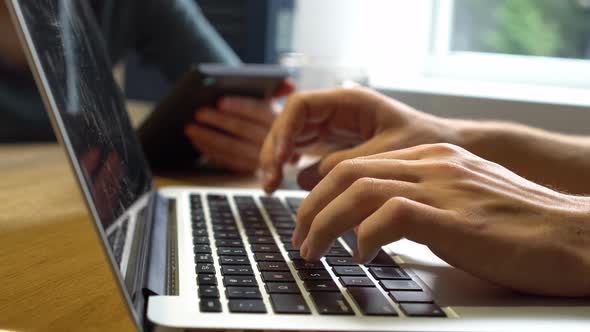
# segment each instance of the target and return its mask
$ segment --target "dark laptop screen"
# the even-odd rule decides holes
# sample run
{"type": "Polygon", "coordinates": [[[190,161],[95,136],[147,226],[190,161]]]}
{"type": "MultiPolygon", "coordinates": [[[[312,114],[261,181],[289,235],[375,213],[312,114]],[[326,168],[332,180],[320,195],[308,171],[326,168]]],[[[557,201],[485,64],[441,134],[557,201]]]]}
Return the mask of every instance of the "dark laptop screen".
{"type": "Polygon", "coordinates": [[[142,152],[127,115],[123,98],[114,81],[111,65],[95,18],[86,1],[70,0],[21,0],[19,4],[41,66],[40,70],[47,82],[48,94],[55,104],[54,115],[63,126],[61,130],[65,143],[70,145],[70,155],[79,166],[81,176],[101,223],[105,229],[124,213],[127,208],[152,188],[151,176],[142,152]]]}

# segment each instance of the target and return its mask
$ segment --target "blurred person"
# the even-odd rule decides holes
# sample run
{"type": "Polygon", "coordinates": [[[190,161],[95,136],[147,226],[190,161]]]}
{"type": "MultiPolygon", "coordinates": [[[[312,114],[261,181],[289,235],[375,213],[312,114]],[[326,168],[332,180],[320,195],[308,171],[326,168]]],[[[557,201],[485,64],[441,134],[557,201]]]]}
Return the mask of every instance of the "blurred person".
{"type": "Polygon", "coordinates": [[[297,222],[292,241],[306,260],[315,260],[322,256],[339,236],[352,228],[358,233],[354,257],[359,264],[369,262],[381,246],[405,238],[426,245],[438,256],[450,264],[481,278],[518,291],[535,294],[565,296],[590,296],[590,137],[562,135],[511,123],[446,119],[427,114],[369,89],[358,88],[319,91],[296,94],[289,98],[283,111],[275,121],[260,155],[265,189],[272,193],[281,181],[283,164],[304,148],[317,142],[341,142],[344,147],[328,153],[318,164],[299,172],[299,184],[311,191],[298,210],[297,222]]]}
{"type": "MultiPolygon", "coordinates": [[[[210,62],[239,65],[241,61],[209,23],[193,0],[130,0],[126,1],[104,0],[89,0],[89,4],[96,20],[89,25],[98,27],[103,37],[101,41],[113,65],[119,62],[134,49],[145,62],[156,65],[165,76],[172,81],[176,80],[195,63],[210,62]]],[[[185,134],[197,149],[213,162],[232,171],[250,173],[256,169],[261,144],[274,118],[273,101],[229,96],[220,100],[216,108],[207,108],[195,112],[195,121],[186,127],[185,134]]],[[[0,77],[0,142],[51,141],[55,139],[41,99],[28,67],[26,58],[4,2],[0,2],[0,77]]],[[[289,93],[294,88],[286,81],[283,88],[277,92],[277,96],[289,93]]]]}

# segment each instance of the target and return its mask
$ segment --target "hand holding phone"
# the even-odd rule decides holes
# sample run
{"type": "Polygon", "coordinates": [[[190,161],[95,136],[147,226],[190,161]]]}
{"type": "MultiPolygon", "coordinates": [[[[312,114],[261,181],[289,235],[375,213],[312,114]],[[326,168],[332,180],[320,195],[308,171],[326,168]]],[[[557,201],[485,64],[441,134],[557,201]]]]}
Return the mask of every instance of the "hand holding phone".
{"type": "Polygon", "coordinates": [[[274,118],[272,107],[272,98],[290,93],[294,88],[285,69],[277,66],[257,65],[248,65],[240,67],[230,67],[219,65],[200,65],[189,72],[177,83],[170,94],[160,102],[156,108],[137,131],[151,166],[160,169],[174,169],[193,163],[198,156],[197,150],[215,163],[238,172],[251,172],[256,169],[260,145],[274,118]]]}
{"type": "MultiPolygon", "coordinates": [[[[205,157],[212,162],[237,173],[253,173],[258,167],[259,156],[262,145],[275,117],[277,105],[271,98],[264,99],[236,96],[226,96],[219,99],[216,107],[204,107],[195,111],[195,122],[185,125],[185,133],[195,148],[202,152],[205,157]]],[[[273,97],[280,97],[293,91],[294,87],[290,80],[285,80],[273,97]]]]}

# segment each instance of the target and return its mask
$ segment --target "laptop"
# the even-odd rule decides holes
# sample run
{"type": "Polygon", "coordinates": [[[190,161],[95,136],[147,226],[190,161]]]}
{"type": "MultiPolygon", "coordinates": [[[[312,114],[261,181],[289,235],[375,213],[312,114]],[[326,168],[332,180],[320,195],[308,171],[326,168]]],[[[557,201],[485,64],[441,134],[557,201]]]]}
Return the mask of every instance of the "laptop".
{"type": "Polygon", "coordinates": [[[260,190],[198,187],[173,187],[157,189],[126,111],[124,99],[112,77],[111,66],[96,24],[88,7],[88,1],[58,0],[7,0],[8,4],[26,50],[31,68],[56,132],[68,156],[86,203],[129,315],[139,330],[216,329],[367,331],[479,331],[564,329],[589,331],[590,327],[590,302],[585,299],[559,299],[519,295],[477,279],[444,263],[423,246],[403,240],[383,248],[371,263],[357,266],[350,257],[355,241],[353,232],[345,234],[319,262],[305,262],[290,244],[297,208],[307,192],[283,190],[269,197],[260,190]]]}

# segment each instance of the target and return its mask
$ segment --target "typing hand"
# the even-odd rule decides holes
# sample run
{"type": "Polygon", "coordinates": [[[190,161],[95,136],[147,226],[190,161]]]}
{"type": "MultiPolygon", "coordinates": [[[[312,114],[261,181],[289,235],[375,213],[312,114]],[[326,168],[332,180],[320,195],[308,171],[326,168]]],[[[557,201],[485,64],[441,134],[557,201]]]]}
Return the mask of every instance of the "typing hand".
{"type": "MultiPolygon", "coordinates": [[[[258,167],[258,158],[261,147],[275,117],[275,105],[272,100],[263,100],[252,98],[233,96],[228,96],[220,99],[216,108],[203,108],[195,112],[195,122],[186,126],[185,134],[190,140],[195,148],[202,152],[208,159],[217,164],[238,173],[253,173],[258,167]]],[[[289,94],[295,89],[292,81],[285,81],[282,87],[275,93],[274,97],[279,97],[289,94]]]]}
{"type": "Polygon", "coordinates": [[[323,158],[319,165],[301,172],[298,179],[301,186],[306,189],[310,189],[337,164],[342,160],[428,143],[449,142],[458,144],[459,136],[452,120],[442,119],[419,112],[408,106],[371,90],[365,88],[343,89],[338,89],[294,94],[289,99],[284,109],[273,125],[265,141],[260,157],[260,164],[264,174],[263,185],[266,191],[271,192],[277,189],[282,180],[282,166],[296,155],[300,149],[320,141],[339,144],[348,148],[335,151],[323,158]]]}
{"type": "Polygon", "coordinates": [[[301,247],[301,255],[310,261],[321,257],[336,239],[346,231],[356,228],[357,238],[356,260],[362,263],[370,261],[380,247],[403,238],[427,245],[437,255],[452,265],[482,278],[519,291],[545,295],[582,296],[590,295],[590,216],[590,203],[588,198],[562,194],[524,179],[501,166],[478,157],[463,149],[449,144],[433,144],[414,147],[345,161],[338,164],[313,190],[300,206],[292,244],[301,247]]]}

